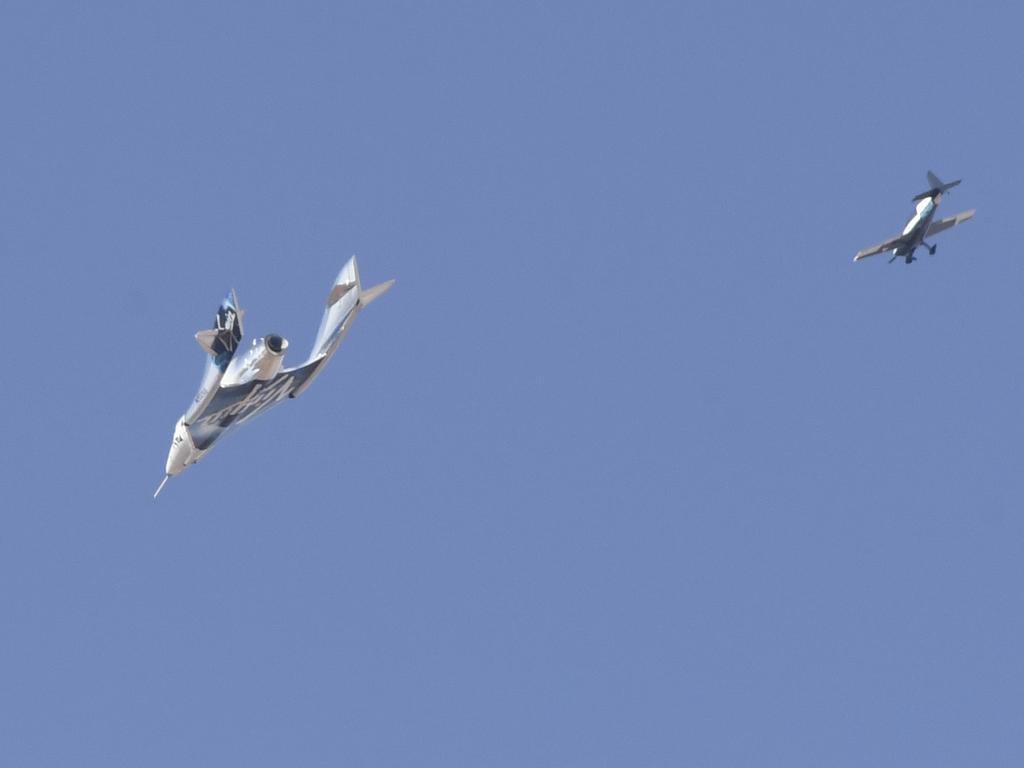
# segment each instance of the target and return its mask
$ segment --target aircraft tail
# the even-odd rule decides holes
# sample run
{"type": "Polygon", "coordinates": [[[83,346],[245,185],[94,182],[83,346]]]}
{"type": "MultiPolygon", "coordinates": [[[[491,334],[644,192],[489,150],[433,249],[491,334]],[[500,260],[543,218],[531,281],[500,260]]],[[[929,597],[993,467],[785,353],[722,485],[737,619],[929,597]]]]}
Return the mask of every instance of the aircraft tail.
{"type": "Polygon", "coordinates": [[[952,182],[946,183],[942,182],[930,169],[927,173],[927,178],[931,188],[927,191],[916,195],[913,199],[916,201],[939,194],[944,193],[950,189],[960,184],[962,180],[959,179],[952,182]]]}
{"type": "Polygon", "coordinates": [[[236,294],[232,288],[218,308],[212,329],[202,330],[195,334],[195,338],[201,347],[216,360],[218,366],[223,370],[227,365],[238,346],[243,335],[242,320],[244,312],[239,306],[236,294]]]}
{"type": "Polygon", "coordinates": [[[355,289],[359,305],[366,306],[393,286],[395,280],[390,280],[368,289],[362,289],[356,257],[354,255],[345,265],[339,273],[337,277],[327,300],[327,306],[331,307],[355,289]]]}
{"type": "Polygon", "coordinates": [[[196,342],[209,354],[199,390],[182,419],[188,425],[201,414],[216,394],[220,383],[241,342],[243,332],[242,323],[244,312],[239,305],[235,291],[231,290],[220,305],[215,316],[213,328],[199,331],[195,335],[196,342]]]}
{"type": "Polygon", "coordinates": [[[317,370],[307,378],[305,382],[292,393],[291,397],[297,397],[309,386],[322,367],[338,348],[350,329],[361,309],[376,299],[394,284],[394,280],[388,281],[364,291],[361,286],[357,261],[354,255],[343,267],[337,276],[327,299],[326,306],[309,359],[304,365],[317,365],[317,370]]]}
{"type": "Polygon", "coordinates": [[[394,285],[396,280],[392,279],[366,290],[361,290],[360,295],[359,302],[361,306],[366,307],[373,301],[388,290],[394,285]]]}
{"type": "Polygon", "coordinates": [[[362,290],[357,260],[354,255],[343,267],[336,278],[327,300],[327,304],[314,345],[311,359],[321,356],[329,356],[341,341],[358,312],[385,292],[394,284],[394,280],[383,283],[366,290],[362,290]]]}

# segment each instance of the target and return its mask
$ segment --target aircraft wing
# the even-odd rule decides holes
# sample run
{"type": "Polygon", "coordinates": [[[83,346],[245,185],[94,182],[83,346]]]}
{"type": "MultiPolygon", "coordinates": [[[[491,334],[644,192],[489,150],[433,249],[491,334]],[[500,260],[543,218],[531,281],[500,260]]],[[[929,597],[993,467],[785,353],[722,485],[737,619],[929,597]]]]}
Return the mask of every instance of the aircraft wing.
{"type": "Polygon", "coordinates": [[[295,394],[317,371],[325,360],[321,357],[298,367],[284,370],[267,380],[253,380],[242,384],[220,388],[202,414],[188,427],[194,443],[199,450],[205,450],[225,431],[248,421],[295,394]]]}
{"type": "Polygon", "coordinates": [[[903,244],[904,239],[902,235],[890,239],[873,247],[862,250],[855,255],[854,261],[858,261],[864,258],[894,249],[903,244]]]}
{"type": "Polygon", "coordinates": [[[944,231],[973,217],[976,209],[973,209],[959,213],[954,216],[943,219],[939,221],[933,221],[924,236],[928,237],[944,231]]]}

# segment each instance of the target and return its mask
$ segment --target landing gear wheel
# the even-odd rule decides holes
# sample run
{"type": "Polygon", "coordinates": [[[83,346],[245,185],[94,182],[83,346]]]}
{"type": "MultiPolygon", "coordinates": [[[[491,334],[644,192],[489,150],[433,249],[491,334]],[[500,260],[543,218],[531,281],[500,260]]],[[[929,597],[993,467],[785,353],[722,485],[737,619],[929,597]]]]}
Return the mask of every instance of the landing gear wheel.
{"type": "Polygon", "coordinates": [[[930,255],[935,255],[937,247],[937,245],[932,245],[928,247],[929,256],[930,255]]]}

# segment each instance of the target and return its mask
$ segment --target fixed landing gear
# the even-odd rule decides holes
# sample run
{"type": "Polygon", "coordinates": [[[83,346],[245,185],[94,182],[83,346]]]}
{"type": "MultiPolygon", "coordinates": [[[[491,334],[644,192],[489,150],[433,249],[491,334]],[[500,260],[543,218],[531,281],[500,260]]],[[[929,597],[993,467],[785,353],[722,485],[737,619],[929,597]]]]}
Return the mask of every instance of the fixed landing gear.
{"type": "Polygon", "coordinates": [[[928,249],[929,255],[935,255],[937,249],[937,245],[930,245],[923,241],[922,240],[922,245],[928,249]]]}
{"type": "MultiPolygon", "coordinates": [[[[916,245],[915,248],[907,250],[897,250],[893,252],[893,256],[889,260],[890,264],[902,257],[907,265],[917,260],[914,254],[916,250],[916,245]]],[[[935,246],[924,246],[928,248],[930,254],[934,254],[935,246]]]]}

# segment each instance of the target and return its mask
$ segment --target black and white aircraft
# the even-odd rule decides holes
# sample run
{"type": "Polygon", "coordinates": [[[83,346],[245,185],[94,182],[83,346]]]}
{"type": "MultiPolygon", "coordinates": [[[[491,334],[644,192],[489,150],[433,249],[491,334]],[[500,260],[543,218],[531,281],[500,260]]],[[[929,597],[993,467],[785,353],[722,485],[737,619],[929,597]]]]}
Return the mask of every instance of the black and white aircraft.
{"type": "Polygon", "coordinates": [[[176,476],[201,459],[221,436],[286,399],[297,397],[312,383],[343,341],[360,311],[392,286],[394,279],[365,290],[362,286],[354,255],[340,271],[329,294],[312,352],[305,362],[295,368],[283,368],[283,359],[289,341],[274,333],[255,339],[247,352],[236,356],[241,344],[243,312],[233,291],[229,292],[217,311],[213,328],[196,333],[195,339],[208,355],[201,385],[190,406],[176,424],[165,467],[165,477],[154,495],[158,495],[169,478],[176,476]]]}
{"type": "Polygon", "coordinates": [[[889,263],[902,256],[908,264],[914,261],[914,252],[919,247],[926,247],[930,255],[934,255],[937,246],[928,244],[925,239],[952,227],[973,217],[975,208],[938,221],[933,221],[935,213],[944,193],[962,181],[958,180],[944,184],[933,172],[927,171],[928,182],[931,186],[929,190],[912,198],[917,203],[915,213],[907,223],[901,234],[877,245],[861,251],[854,256],[855,261],[887,251],[893,252],[889,263]]]}

